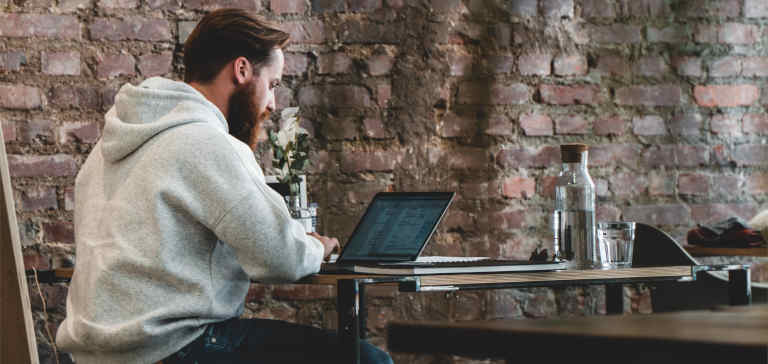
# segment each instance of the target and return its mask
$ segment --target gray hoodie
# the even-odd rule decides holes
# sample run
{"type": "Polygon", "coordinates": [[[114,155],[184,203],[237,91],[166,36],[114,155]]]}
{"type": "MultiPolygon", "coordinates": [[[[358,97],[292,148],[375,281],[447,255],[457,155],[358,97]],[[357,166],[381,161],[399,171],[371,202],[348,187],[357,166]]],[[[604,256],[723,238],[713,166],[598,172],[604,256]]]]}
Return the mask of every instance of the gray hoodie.
{"type": "Polygon", "coordinates": [[[80,170],[75,183],[75,233],[77,262],[67,298],[67,317],[56,332],[59,349],[73,354],[78,364],[153,363],[177,351],[200,335],[206,324],[240,316],[250,281],[275,282],[293,281],[319,270],[323,254],[323,244],[304,233],[302,225],[292,220],[282,198],[266,185],[262,171],[249,147],[228,134],[226,119],[218,108],[188,84],[161,78],[150,78],[136,87],[126,83],[117,94],[114,107],[107,112],[103,135],[80,170]]]}

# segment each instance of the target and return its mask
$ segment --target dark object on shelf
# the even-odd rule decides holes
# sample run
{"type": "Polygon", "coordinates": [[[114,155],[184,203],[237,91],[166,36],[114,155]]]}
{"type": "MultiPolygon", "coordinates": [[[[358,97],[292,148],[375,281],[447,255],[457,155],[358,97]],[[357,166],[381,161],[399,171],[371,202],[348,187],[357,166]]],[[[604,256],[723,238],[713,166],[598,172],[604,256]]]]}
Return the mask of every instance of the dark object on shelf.
{"type": "Polygon", "coordinates": [[[752,247],[764,245],[765,241],[760,232],[749,227],[746,222],[737,217],[732,217],[725,220],[709,225],[703,225],[699,224],[697,228],[690,230],[687,235],[688,244],[710,247],[752,247]]]}

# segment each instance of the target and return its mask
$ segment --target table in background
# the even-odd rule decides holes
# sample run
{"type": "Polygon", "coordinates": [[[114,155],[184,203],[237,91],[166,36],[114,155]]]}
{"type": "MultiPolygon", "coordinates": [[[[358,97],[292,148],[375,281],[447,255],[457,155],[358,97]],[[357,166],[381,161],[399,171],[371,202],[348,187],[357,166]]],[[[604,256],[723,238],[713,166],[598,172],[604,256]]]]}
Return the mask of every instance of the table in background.
{"type": "Polygon", "coordinates": [[[549,319],[448,322],[392,322],[388,328],[388,348],[396,352],[453,354],[474,357],[504,357],[510,363],[524,357],[532,358],[535,363],[561,363],[565,361],[597,363],[643,364],[648,363],[766,363],[768,359],[768,305],[756,305],[712,311],[687,311],[668,313],[549,319]]]}
{"type": "Polygon", "coordinates": [[[743,256],[764,257],[768,257],[768,246],[764,246],[751,248],[738,248],[716,247],[705,247],[693,245],[686,245],[682,247],[690,254],[695,257],[718,256],[743,256]]]}
{"type": "Polygon", "coordinates": [[[350,363],[359,363],[359,340],[365,337],[366,318],[365,301],[365,286],[371,284],[396,284],[401,292],[453,291],[463,290],[566,286],[575,285],[606,285],[606,311],[610,314],[623,313],[623,284],[636,283],[648,283],[668,281],[694,281],[700,272],[711,271],[729,271],[729,293],[731,305],[745,305],[751,303],[751,291],[748,266],[743,265],[691,266],[638,267],[610,270],[568,270],[540,272],[490,273],[400,276],[331,274],[320,274],[308,277],[298,283],[337,285],[337,305],[339,337],[342,345],[349,348],[343,351],[349,356],[343,362],[350,363]]]}

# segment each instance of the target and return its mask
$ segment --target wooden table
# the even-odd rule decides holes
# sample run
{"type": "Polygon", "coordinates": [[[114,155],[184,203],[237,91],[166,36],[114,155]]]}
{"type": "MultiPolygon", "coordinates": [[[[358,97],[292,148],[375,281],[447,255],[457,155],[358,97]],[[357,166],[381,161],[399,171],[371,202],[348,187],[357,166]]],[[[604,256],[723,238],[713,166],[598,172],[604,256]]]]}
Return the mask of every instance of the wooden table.
{"type": "Polygon", "coordinates": [[[764,246],[751,248],[734,248],[712,247],[706,247],[691,245],[682,246],[687,252],[693,256],[745,256],[764,257],[768,257],[768,247],[764,246]]]}
{"type": "MultiPolygon", "coordinates": [[[[348,355],[344,363],[359,363],[359,349],[360,339],[365,337],[366,328],[365,287],[371,284],[394,284],[403,292],[455,291],[460,290],[544,287],[579,285],[606,285],[606,311],[610,314],[619,314],[623,312],[623,284],[636,283],[648,283],[668,281],[694,281],[700,272],[711,271],[729,271],[729,292],[731,305],[743,305],[751,303],[751,284],[749,280],[749,270],[747,265],[717,265],[709,266],[697,265],[687,266],[638,267],[610,270],[567,270],[539,272],[489,273],[401,276],[337,274],[319,274],[308,277],[296,283],[327,285],[337,285],[337,308],[339,337],[342,345],[349,348],[343,352],[348,355]]],[[[40,281],[67,280],[71,275],[71,269],[41,272],[40,281]]]]}
{"type": "Polygon", "coordinates": [[[529,358],[536,363],[560,363],[564,361],[595,363],[766,363],[768,359],[768,306],[756,305],[718,311],[693,311],[644,315],[609,316],[531,320],[511,320],[456,322],[392,322],[388,329],[388,346],[393,352],[438,353],[487,358],[492,357],[507,358],[508,362],[529,358]]]}

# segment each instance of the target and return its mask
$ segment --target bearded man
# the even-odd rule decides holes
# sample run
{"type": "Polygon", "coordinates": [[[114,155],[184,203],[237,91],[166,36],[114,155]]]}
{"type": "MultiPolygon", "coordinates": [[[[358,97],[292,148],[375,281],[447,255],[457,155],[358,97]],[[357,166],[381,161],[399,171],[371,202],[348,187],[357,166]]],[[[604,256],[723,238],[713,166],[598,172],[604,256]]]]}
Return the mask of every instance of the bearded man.
{"type": "MultiPolygon", "coordinates": [[[[78,364],[145,363],[286,363],[335,362],[340,351],[336,336],[330,331],[273,320],[240,319],[250,282],[290,282],[319,271],[322,260],[338,245],[337,239],[305,233],[302,225],[292,219],[282,198],[268,187],[252,150],[263,120],[275,109],[275,89],[281,79],[284,62],[282,49],[290,36],[243,10],[226,9],[207,14],[187,39],[184,49],[185,83],[157,77],[135,86],[126,83],[116,96],[115,105],[106,113],[103,134],[79,172],[75,184],[75,233],[77,262],[67,298],[67,314],[56,335],[59,348],[73,354],[78,364]]],[[[365,342],[361,348],[362,360],[371,363],[392,363],[387,354],[365,342]]]]}

